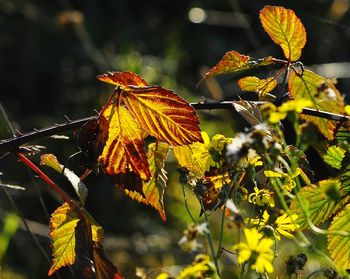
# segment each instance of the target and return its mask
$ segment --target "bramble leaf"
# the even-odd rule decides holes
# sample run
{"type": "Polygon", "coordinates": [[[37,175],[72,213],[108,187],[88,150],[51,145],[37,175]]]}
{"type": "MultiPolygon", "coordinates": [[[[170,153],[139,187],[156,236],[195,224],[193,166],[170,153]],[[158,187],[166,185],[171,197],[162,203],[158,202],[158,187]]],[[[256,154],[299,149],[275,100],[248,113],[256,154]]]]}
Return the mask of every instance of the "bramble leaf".
{"type": "Polygon", "coordinates": [[[99,161],[104,168],[105,172],[110,175],[119,174],[125,174],[131,170],[137,174],[141,179],[146,181],[150,179],[151,175],[145,151],[141,128],[130,114],[125,107],[111,105],[105,109],[102,116],[109,122],[108,137],[102,153],[99,157],[99,161]]]}
{"type": "Polygon", "coordinates": [[[297,214],[298,218],[296,221],[301,227],[302,230],[308,227],[307,217],[315,226],[325,221],[330,217],[343,205],[344,201],[340,202],[342,189],[339,181],[335,179],[329,179],[318,182],[318,185],[312,184],[309,186],[303,187],[297,195],[301,203],[298,202],[297,198],[293,199],[290,208],[292,214],[297,214]],[[304,209],[308,216],[306,217],[304,214],[304,209]]]}
{"type": "Polygon", "coordinates": [[[330,232],[327,236],[328,244],[327,246],[330,256],[334,262],[339,268],[346,269],[350,268],[350,204],[349,204],[335,216],[328,230],[330,232]]]}
{"type": "Polygon", "coordinates": [[[323,156],[324,161],[329,165],[334,168],[339,169],[341,168],[343,159],[345,156],[346,151],[343,149],[337,146],[331,146],[327,149],[327,153],[323,156]]]}
{"type": "Polygon", "coordinates": [[[270,92],[277,86],[277,82],[275,78],[271,77],[266,79],[259,79],[258,77],[252,76],[248,76],[238,80],[238,84],[240,88],[242,91],[246,91],[258,93],[260,98],[265,97],[266,93],[270,92]]]}
{"type": "Polygon", "coordinates": [[[57,270],[64,266],[74,264],[75,260],[75,244],[76,240],[75,235],[75,229],[79,220],[79,214],[74,210],[66,203],[65,203],[57,209],[52,215],[50,221],[50,237],[52,241],[53,257],[52,264],[48,273],[49,277],[57,270]]]}
{"type": "Polygon", "coordinates": [[[293,62],[298,60],[301,56],[302,50],[306,43],[306,32],[304,27],[299,18],[295,14],[293,10],[287,9],[283,7],[275,6],[265,6],[260,12],[260,18],[262,25],[265,30],[276,44],[280,45],[283,51],[286,58],[293,62]]]}
{"type": "MultiPolygon", "coordinates": [[[[119,93],[121,98],[120,102],[124,102],[128,110],[134,119],[139,125],[144,130],[159,140],[174,146],[189,144],[197,141],[201,142],[202,140],[199,128],[199,121],[196,115],[194,108],[186,101],[173,92],[165,89],[159,86],[148,86],[144,80],[136,74],[128,72],[114,72],[96,77],[105,82],[111,83],[120,87],[119,93]]],[[[119,102],[116,106],[120,106],[119,102]]]]}
{"type": "Polygon", "coordinates": [[[213,68],[211,68],[209,72],[203,77],[201,81],[212,77],[218,75],[233,73],[243,71],[257,67],[261,66],[265,66],[269,65],[273,63],[273,57],[270,56],[255,60],[248,56],[239,53],[235,51],[228,51],[222,58],[213,68]]]}
{"type": "MultiPolygon", "coordinates": [[[[320,76],[309,70],[301,71],[297,74],[294,72],[291,73],[288,84],[290,95],[296,100],[304,99],[312,101],[312,106],[308,107],[318,110],[321,110],[333,113],[342,114],[344,109],[344,103],[343,98],[334,85],[334,84],[324,77],[320,76]]],[[[333,140],[333,132],[336,126],[335,121],[329,120],[319,117],[305,115],[301,115],[302,118],[315,124],[323,135],[329,140],[333,140]]]]}
{"type": "Polygon", "coordinates": [[[124,189],[125,193],[133,199],[150,206],[154,207],[159,213],[164,222],[166,219],[166,217],[164,208],[163,197],[166,185],[168,179],[167,174],[164,168],[164,163],[168,153],[169,149],[169,145],[165,143],[157,142],[159,143],[151,143],[148,147],[147,157],[149,162],[150,170],[152,177],[148,182],[144,182],[142,186],[142,192],[136,191],[133,189],[126,187],[124,189]]]}

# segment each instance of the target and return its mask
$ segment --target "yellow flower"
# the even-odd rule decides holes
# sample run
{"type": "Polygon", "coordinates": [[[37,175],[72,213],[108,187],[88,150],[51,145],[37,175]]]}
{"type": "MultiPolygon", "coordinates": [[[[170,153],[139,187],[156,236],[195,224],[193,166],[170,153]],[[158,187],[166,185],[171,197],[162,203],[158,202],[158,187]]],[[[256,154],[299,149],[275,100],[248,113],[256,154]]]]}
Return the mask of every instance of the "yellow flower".
{"type": "Polygon", "coordinates": [[[277,171],[265,170],[264,173],[266,177],[273,178],[283,178],[283,183],[282,188],[284,191],[291,192],[296,185],[294,179],[303,173],[302,169],[298,167],[297,167],[294,173],[290,174],[285,173],[277,171]]]}
{"type": "Polygon", "coordinates": [[[270,107],[270,112],[268,120],[271,123],[277,123],[281,120],[282,120],[287,116],[288,112],[294,111],[298,113],[302,112],[303,107],[308,107],[312,106],[312,102],[310,100],[304,99],[301,99],[297,100],[290,100],[284,103],[279,107],[270,107]]]}
{"type": "Polygon", "coordinates": [[[248,259],[251,264],[251,268],[261,273],[265,272],[272,273],[273,269],[272,261],[274,257],[274,253],[270,247],[275,243],[272,239],[262,237],[264,236],[254,229],[244,229],[244,234],[247,242],[241,242],[233,246],[233,249],[237,251],[238,255],[237,259],[238,263],[242,263],[248,261],[248,259]]]}
{"type": "Polygon", "coordinates": [[[210,170],[210,167],[220,168],[221,159],[222,155],[221,153],[224,148],[226,144],[230,143],[233,140],[220,134],[218,134],[212,137],[212,140],[210,140],[208,135],[206,132],[202,132],[203,143],[199,143],[197,142],[191,145],[192,149],[192,156],[195,163],[199,165],[203,173],[210,170]]]}
{"type": "Polygon", "coordinates": [[[254,187],[254,189],[255,193],[250,194],[248,198],[248,202],[255,204],[259,206],[267,206],[274,207],[275,205],[275,203],[273,197],[273,192],[272,192],[267,189],[259,189],[256,187],[254,187]]]}
{"type": "Polygon", "coordinates": [[[283,236],[291,239],[294,238],[293,234],[289,233],[296,231],[299,227],[299,225],[295,223],[298,217],[296,214],[294,214],[290,216],[286,213],[285,213],[280,216],[273,222],[271,222],[270,217],[270,216],[266,210],[265,210],[261,219],[251,219],[250,222],[251,224],[256,225],[260,228],[267,226],[271,226],[274,229],[275,233],[277,239],[280,240],[281,236],[283,236]]]}

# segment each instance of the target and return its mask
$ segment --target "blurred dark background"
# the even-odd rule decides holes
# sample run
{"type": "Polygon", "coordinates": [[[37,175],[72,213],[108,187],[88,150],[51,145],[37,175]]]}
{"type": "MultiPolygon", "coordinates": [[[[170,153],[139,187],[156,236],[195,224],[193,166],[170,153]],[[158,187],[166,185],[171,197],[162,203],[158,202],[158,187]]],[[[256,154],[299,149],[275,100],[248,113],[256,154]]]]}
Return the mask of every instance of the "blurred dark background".
{"type": "MultiPolygon", "coordinates": [[[[83,1],[69,0],[48,1],[44,0],[0,0],[0,100],[4,111],[1,115],[0,139],[11,137],[11,131],[6,121],[5,112],[14,130],[24,132],[65,121],[65,115],[72,119],[93,115],[107,99],[113,88],[97,81],[95,77],[110,70],[125,70],[138,72],[151,84],[158,84],[176,91],[189,101],[197,101],[203,98],[222,100],[234,99],[239,92],[232,76],[221,77],[203,84],[195,91],[195,86],[201,76],[229,50],[234,50],[257,58],[269,55],[282,59],[282,50],[272,42],[260,25],[258,14],[264,5],[283,5],[294,10],[301,19],[306,28],[308,40],[301,59],[305,65],[311,67],[320,74],[338,78],[338,87],[345,96],[350,89],[350,27],[349,0],[287,1],[240,1],[236,0],[204,1],[167,1],[87,0],[83,1]]],[[[122,192],[116,189],[106,177],[90,175],[85,182],[89,189],[87,209],[106,230],[105,248],[109,257],[120,269],[127,278],[135,278],[135,267],[143,267],[151,279],[163,269],[176,273],[178,266],[190,263],[195,253],[183,253],[177,243],[190,220],[184,207],[181,187],[176,183],[175,163],[171,157],[168,163],[170,181],[165,198],[168,221],[163,223],[155,210],[146,207],[126,198],[122,192]]],[[[24,186],[27,191],[7,190],[13,201],[0,189],[0,218],[3,230],[8,222],[16,228],[17,216],[7,214],[18,210],[29,223],[32,237],[19,220],[17,232],[4,237],[4,232],[0,237],[4,247],[0,252],[2,278],[45,278],[50,264],[43,254],[50,255],[47,233],[48,216],[59,204],[43,183],[34,177],[10,155],[0,159],[1,182],[24,186]],[[43,248],[42,253],[33,239],[43,248]]],[[[222,133],[230,137],[243,125],[234,112],[216,112],[200,113],[201,128],[211,134],[222,133]]],[[[46,146],[45,152],[55,154],[61,162],[65,162],[69,156],[78,150],[72,133],[68,133],[69,139],[43,139],[32,143],[46,146]]],[[[45,168],[49,175],[67,191],[73,193],[65,179],[45,168]]],[[[233,232],[228,231],[225,236],[226,243],[233,243],[233,232]]],[[[63,278],[72,278],[69,269],[63,269],[60,273],[63,278]]],[[[195,213],[199,212],[198,205],[193,197],[189,197],[195,213]]],[[[78,172],[82,172],[74,161],[68,166],[78,172]]],[[[38,162],[40,156],[33,156],[33,161],[38,162]]],[[[262,75],[274,69],[264,69],[262,75]]],[[[213,215],[213,226],[218,222],[213,215]]],[[[245,93],[242,98],[252,97],[245,93]]],[[[231,260],[227,257],[228,267],[231,260]]]]}

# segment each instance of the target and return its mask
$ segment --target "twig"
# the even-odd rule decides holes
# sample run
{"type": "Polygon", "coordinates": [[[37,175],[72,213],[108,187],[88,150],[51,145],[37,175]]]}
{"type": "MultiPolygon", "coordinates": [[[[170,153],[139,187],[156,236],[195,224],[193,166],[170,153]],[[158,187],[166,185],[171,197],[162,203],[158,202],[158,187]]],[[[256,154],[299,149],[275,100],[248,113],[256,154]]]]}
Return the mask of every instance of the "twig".
{"type": "MultiPolygon", "coordinates": [[[[17,152],[19,147],[22,145],[37,139],[65,132],[79,128],[89,121],[96,120],[98,119],[98,116],[92,116],[84,118],[59,124],[27,133],[23,133],[22,135],[16,137],[0,140],[0,153],[9,152],[7,151],[17,152]]],[[[308,108],[303,108],[302,114],[326,119],[331,120],[344,122],[350,120],[349,116],[308,108]]],[[[235,101],[224,101],[220,102],[195,102],[189,104],[197,110],[206,110],[229,109],[235,109],[234,106],[235,101]]],[[[267,103],[263,101],[250,101],[257,105],[261,105],[267,103]]]]}

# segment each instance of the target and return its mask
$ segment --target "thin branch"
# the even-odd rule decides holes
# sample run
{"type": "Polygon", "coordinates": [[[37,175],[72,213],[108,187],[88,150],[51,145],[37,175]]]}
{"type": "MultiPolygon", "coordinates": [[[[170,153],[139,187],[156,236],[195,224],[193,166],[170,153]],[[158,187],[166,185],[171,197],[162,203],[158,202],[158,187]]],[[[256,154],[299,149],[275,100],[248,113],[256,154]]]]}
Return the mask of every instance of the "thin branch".
{"type": "Polygon", "coordinates": [[[50,127],[45,128],[32,131],[28,133],[24,133],[18,136],[13,137],[8,139],[0,140],[0,153],[10,151],[16,152],[20,146],[24,144],[40,138],[47,137],[57,134],[73,130],[79,128],[89,121],[96,120],[99,116],[93,116],[89,117],[54,125],[50,127]]]}
{"type": "MultiPolygon", "coordinates": [[[[28,133],[24,133],[18,136],[11,138],[0,140],[0,153],[4,153],[10,151],[14,152],[18,152],[19,147],[22,145],[40,138],[48,137],[57,134],[62,133],[79,128],[89,121],[96,120],[98,119],[98,115],[84,118],[59,124],[49,127],[32,131],[28,133]]],[[[303,108],[302,114],[326,119],[336,121],[344,122],[350,120],[349,116],[308,108],[303,108]]],[[[199,102],[189,103],[197,110],[207,110],[230,109],[235,109],[234,106],[235,101],[209,102],[199,102]]],[[[265,104],[267,102],[261,101],[249,101],[252,103],[259,105],[265,104]]]]}

